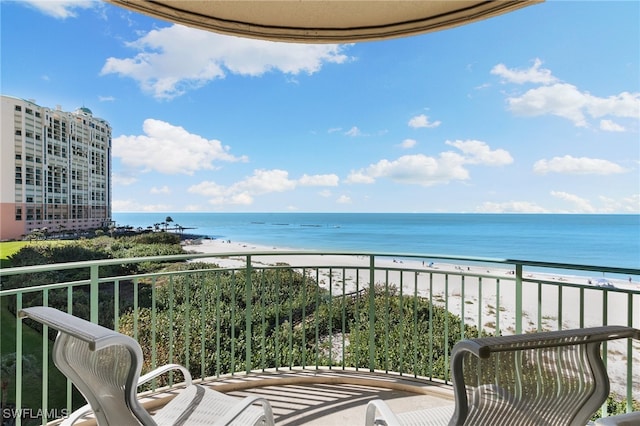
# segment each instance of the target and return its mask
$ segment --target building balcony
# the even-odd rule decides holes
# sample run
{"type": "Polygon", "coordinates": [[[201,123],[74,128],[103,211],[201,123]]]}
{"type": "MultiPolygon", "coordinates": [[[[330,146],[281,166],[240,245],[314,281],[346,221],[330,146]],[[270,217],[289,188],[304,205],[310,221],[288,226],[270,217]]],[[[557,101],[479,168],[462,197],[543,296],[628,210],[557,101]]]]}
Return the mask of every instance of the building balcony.
{"type": "MultiPolygon", "coordinates": [[[[27,321],[16,321],[15,312],[32,305],[52,306],[132,336],[142,345],[145,361],[143,373],[168,362],[187,366],[195,380],[232,395],[260,394],[272,402],[277,424],[364,424],[364,408],[370,399],[385,398],[396,412],[453,403],[449,364],[452,346],[461,339],[481,336],[513,334],[617,324],[640,328],[640,269],[450,256],[356,253],[271,251],[267,252],[234,252],[104,260],[0,269],[3,367],[1,372],[3,413],[22,413],[15,424],[46,424],[66,415],[86,402],[54,366],[50,357],[53,332],[27,321]]],[[[640,396],[640,343],[628,339],[603,344],[603,355],[616,399],[624,402],[627,411],[633,411],[632,401],[640,396]]],[[[162,406],[181,385],[178,374],[140,390],[140,396],[150,411],[162,406]]]]}

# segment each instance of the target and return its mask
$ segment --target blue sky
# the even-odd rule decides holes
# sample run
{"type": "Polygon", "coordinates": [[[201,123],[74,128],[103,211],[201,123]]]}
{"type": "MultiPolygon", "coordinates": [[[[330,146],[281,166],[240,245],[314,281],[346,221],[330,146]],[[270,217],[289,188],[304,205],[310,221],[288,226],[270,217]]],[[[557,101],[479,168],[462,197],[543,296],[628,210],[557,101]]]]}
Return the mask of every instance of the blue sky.
{"type": "Polygon", "coordinates": [[[470,25],[410,38],[342,45],[304,45],[266,42],[219,35],[164,22],[97,1],[1,1],[1,94],[35,100],[39,105],[73,111],[83,105],[111,123],[113,130],[113,211],[312,212],[417,212],[640,213],[640,1],[549,1],[470,25]]]}

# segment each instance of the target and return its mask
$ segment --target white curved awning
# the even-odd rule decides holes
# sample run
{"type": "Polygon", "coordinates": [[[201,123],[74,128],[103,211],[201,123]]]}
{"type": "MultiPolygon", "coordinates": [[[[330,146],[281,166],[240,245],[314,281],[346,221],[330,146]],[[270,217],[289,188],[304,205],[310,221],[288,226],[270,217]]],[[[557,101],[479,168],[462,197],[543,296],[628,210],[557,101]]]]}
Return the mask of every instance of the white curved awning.
{"type": "Polygon", "coordinates": [[[277,41],[305,43],[341,43],[376,40],[414,35],[445,29],[477,21],[537,3],[544,0],[506,0],[484,1],[452,0],[415,1],[405,0],[352,0],[348,1],[334,0],[209,0],[106,0],[111,3],[161,19],[223,34],[277,41]]]}

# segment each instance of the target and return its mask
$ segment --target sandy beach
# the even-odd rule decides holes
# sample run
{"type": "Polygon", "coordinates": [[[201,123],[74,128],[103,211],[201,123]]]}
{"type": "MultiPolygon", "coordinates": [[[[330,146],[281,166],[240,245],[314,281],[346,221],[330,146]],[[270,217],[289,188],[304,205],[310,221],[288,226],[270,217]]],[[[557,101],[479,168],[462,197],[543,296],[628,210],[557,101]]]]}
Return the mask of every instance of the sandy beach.
{"type": "MultiPolygon", "coordinates": [[[[389,283],[402,288],[404,294],[431,297],[434,303],[444,306],[451,312],[465,318],[465,323],[475,325],[491,332],[498,328],[505,334],[515,333],[516,315],[516,297],[514,271],[500,265],[494,266],[443,262],[436,259],[412,259],[376,258],[376,268],[375,279],[376,283],[389,283]]],[[[633,327],[640,328],[640,309],[627,310],[629,296],[625,293],[608,292],[607,303],[603,303],[603,294],[595,277],[534,273],[524,270],[522,330],[526,331],[562,329],[596,326],[607,324],[628,325],[630,316],[633,327]],[[578,287],[566,287],[560,292],[553,282],[585,285],[584,300],[580,303],[580,292],[578,287]],[[539,287],[538,281],[549,282],[539,287]]],[[[241,267],[245,265],[245,256],[231,254],[269,253],[269,255],[251,255],[253,265],[271,265],[282,262],[293,266],[318,267],[320,271],[319,284],[326,288],[331,287],[334,295],[347,294],[369,285],[369,256],[318,255],[311,252],[299,255],[290,255],[285,252],[298,251],[282,247],[267,247],[249,243],[224,240],[203,239],[194,241],[185,241],[184,248],[189,251],[212,254],[211,258],[202,259],[225,267],[241,267]],[[329,270],[328,266],[340,266],[329,270]]],[[[626,353],[626,342],[609,342],[609,359],[608,367],[613,390],[617,390],[615,382],[626,382],[626,363],[622,362],[626,353]]],[[[639,289],[640,283],[607,278],[608,284],[620,289],[639,289]]],[[[640,395],[640,371],[634,371],[634,389],[640,395]]],[[[634,294],[633,299],[634,306],[640,306],[640,294],[634,294]]],[[[640,342],[634,342],[635,352],[640,354],[640,342]]],[[[640,365],[639,356],[634,365],[640,365]]]]}

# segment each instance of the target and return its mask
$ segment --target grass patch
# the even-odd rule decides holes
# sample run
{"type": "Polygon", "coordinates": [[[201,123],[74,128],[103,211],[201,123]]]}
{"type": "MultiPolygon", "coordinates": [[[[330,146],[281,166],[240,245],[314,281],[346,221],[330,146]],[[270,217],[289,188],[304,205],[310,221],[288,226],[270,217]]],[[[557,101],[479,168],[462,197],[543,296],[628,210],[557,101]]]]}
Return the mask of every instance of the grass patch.
{"type": "Polygon", "coordinates": [[[13,255],[19,251],[25,246],[42,245],[60,245],[72,243],[73,241],[50,240],[46,241],[16,241],[0,242],[0,268],[12,267],[8,258],[13,255]]]}
{"type": "Polygon", "coordinates": [[[10,262],[8,258],[19,251],[23,247],[30,243],[26,241],[11,241],[9,242],[0,242],[0,267],[5,268],[10,266],[10,262]]]}

